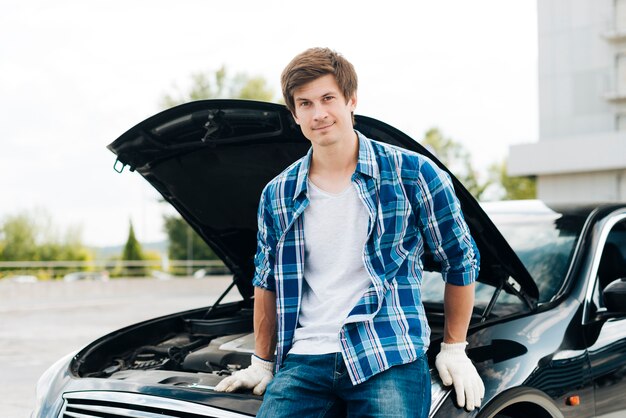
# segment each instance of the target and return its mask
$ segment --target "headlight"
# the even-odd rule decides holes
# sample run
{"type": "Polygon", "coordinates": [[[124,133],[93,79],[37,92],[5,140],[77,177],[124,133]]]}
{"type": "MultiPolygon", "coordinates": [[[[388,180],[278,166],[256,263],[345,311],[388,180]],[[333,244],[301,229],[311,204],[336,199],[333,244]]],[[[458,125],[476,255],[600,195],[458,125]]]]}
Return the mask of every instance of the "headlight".
{"type": "MultiPolygon", "coordinates": [[[[36,386],[36,394],[35,407],[31,415],[31,418],[35,418],[44,417],[42,409],[47,403],[49,407],[50,402],[46,403],[46,401],[50,395],[57,396],[53,393],[51,394],[55,382],[68,367],[70,361],[76,353],[72,352],[63,357],[57,361],[45,371],[39,379],[36,386]]],[[[49,414],[44,415],[49,417],[49,414]]]]}

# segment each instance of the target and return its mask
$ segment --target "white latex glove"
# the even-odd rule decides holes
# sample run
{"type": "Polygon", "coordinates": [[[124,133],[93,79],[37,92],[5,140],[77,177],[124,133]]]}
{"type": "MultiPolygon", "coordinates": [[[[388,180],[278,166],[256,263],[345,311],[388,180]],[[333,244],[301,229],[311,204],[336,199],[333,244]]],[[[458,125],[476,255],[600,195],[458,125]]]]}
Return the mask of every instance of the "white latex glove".
{"type": "Polygon", "coordinates": [[[442,381],[445,386],[453,384],[456,393],[458,406],[465,407],[469,412],[481,406],[481,401],[484,396],[485,390],[484,385],[475,367],[465,353],[466,342],[461,343],[447,344],[442,342],[440,353],[437,355],[435,365],[442,381]]]}
{"type": "Polygon", "coordinates": [[[235,372],[230,376],[224,379],[215,387],[215,391],[222,392],[233,392],[242,388],[253,389],[254,395],[262,395],[265,391],[266,387],[273,378],[274,362],[264,360],[252,354],[251,360],[251,364],[248,368],[235,372]]]}

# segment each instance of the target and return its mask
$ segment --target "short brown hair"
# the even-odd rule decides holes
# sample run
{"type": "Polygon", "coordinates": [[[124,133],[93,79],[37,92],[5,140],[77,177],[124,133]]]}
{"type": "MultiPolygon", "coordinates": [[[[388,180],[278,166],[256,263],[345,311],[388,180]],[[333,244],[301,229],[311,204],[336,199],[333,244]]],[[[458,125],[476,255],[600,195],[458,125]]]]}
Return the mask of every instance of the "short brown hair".
{"type": "Polygon", "coordinates": [[[354,68],[352,64],[340,54],[328,48],[310,48],[299,54],[286,66],[281,75],[281,81],[282,93],[286,104],[289,110],[295,114],[294,91],[306,84],[318,78],[328,74],[334,75],[337,83],[346,101],[350,99],[357,90],[357,76],[354,68]]]}

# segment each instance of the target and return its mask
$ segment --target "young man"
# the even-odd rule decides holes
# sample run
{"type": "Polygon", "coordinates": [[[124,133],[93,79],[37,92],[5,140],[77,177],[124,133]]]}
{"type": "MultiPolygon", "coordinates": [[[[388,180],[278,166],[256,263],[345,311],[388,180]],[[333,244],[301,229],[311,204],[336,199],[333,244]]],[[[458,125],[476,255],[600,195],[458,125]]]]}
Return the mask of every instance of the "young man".
{"type": "Polygon", "coordinates": [[[353,66],[342,56],[326,48],[312,48],[295,57],[285,69],[281,78],[284,101],[313,148],[269,183],[261,195],[258,216],[258,249],[256,257],[254,322],[255,350],[251,366],[221,381],[215,390],[228,392],[247,387],[257,394],[266,393],[258,417],[331,417],[340,405],[350,417],[369,416],[427,417],[430,406],[430,378],[426,356],[430,333],[420,295],[425,244],[441,263],[445,287],[444,302],[445,314],[444,341],[435,364],[445,385],[454,384],[458,404],[472,411],[485,395],[482,381],[465,353],[466,335],[474,300],[474,282],[478,274],[479,256],[447,174],[421,155],[370,140],[353,129],[353,115],[357,102],[357,78],[353,66]]]}

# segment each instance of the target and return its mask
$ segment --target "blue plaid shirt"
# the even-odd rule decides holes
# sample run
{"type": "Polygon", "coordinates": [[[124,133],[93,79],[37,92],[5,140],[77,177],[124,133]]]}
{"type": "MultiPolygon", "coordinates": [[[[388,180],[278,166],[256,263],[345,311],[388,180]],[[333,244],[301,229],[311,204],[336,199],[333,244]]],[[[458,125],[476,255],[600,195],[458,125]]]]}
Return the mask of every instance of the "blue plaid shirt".
{"type": "MultiPolygon", "coordinates": [[[[440,264],[445,282],[457,285],[467,285],[476,280],[479,268],[479,254],[465,222],[448,174],[442,171],[429,159],[413,152],[374,141],[357,132],[359,143],[358,161],[352,180],[369,214],[368,237],[363,250],[363,259],[372,284],[349,313],[340,332],[342,351],[352,383],[357,384],[395,365],[413,362],[428,349],[430,332],[420,294],[423,267],[422,258],[426,244],[440,264]]],[[[313,149],[308,154],[291,165],[269,183],[263,191],[258,211],[258,246],[255,262],[254,285],[276,293],[277,311],[277,371],[291,347],[300,309],[305,258],[303,213],[308,204],[307,178],[313,149]]]]}

